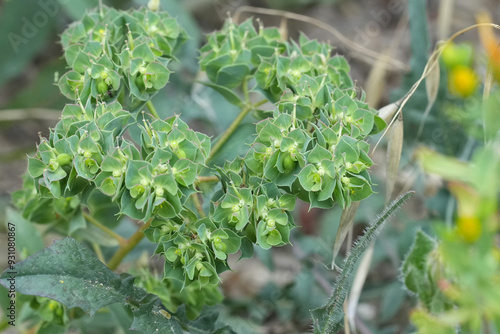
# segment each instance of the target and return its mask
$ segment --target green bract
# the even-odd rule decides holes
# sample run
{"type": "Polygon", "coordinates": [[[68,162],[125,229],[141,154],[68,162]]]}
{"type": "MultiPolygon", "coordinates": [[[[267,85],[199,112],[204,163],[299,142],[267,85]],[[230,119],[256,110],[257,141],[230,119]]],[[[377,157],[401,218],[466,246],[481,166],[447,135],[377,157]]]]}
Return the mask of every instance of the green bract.
{"type": "MultiPolygon", "coordinates": [[[[178,116],[161,119],[137,112],[147,103],[149,108],[152,96],[167,84],[170,72],[167,66],[187,35],[167,13],[156,13],[148,10],[120,11],[104,7],[99,11],[85,14],[82,20],[71,25],[62,35],[64,55],[70,69],[59,81],[61,92],[76,103],[66,105],[59,123],[51,130],[49,138],[42,138],[35,155],[30,156],[24,189],[14,194],[14,200],[26,219],[39,223],[53,223],[58,231],[108,246],[116,246],[117,242],[96,237],[95,227],[87,226],[88,214],[95,216],[100,205],[108,210],[104,216],[107,221],[110,215],[123,216],[147,223],[144,233],[165,259],[163,283],[154,284],[151,276],[141,274],[140,286],[159,295],[164,303],[175,309],[182,303],[187,303],[190,317],[195,317],[202,307],[189,300],[191,291],[213,296],[199,301],[208,304],[219,298],[214,286],[220,282],[219,274],[228,269],[227,256],[241,250],[243,258],[252,256],[254,243],[264,249],[289,244],[291,230],[295,227],[292,212],[298,198],[314,207],[329,208],[337,203],[344,208],[372,194],[372,183],[367,169],[373,164],[368,155],[368,137],[384,128],[385,124],[358,94],[348,74],[349,66],[342,56],[331,56],[331,47],[301,35],[298,43],[284,40],[277,29],[255,29],[251,19],[237,26],[230,19],[222,30],[209,35],[207,44],[201,48],[200,66],[210,81],[206,83],[242,109],[242,116],[253,110],[258,117],[253,142],[241,143],[249,148],[245,154],[222,164],[211,161],[215,152],[209,137],[193,130],[178,116]],[[208,192],[200,187],[203,177],[216,179],[208,192]],[[275,103],[273,110],[256,110],[265,102],[275,103]],[[251,103],[250,94],[263,96],[264,100],[257,104],[251,103]],[[169,294],[174,289],[180,290],[178,300],[172,300],[169,294]]],[[[106,221],[112,229],[117,224],[106,221]]]]}
{"type": "Polygon", "coordinates": [[[62,34],[62,43],[66,60],[71,70],[60,78],[59,85],[62,93],[70,99],[76,99],[98,101],[114,100],[119,95],[123,93],[131,107],[129,111],[134,111],[142,106],[140,101],[147,101],[160,89],[164,87],[168,80],[170,72],[167,67],[170,60],[174,58],[174,54],[179,47],[186,39],[186,35],[175,19],[171,17],[165,12],[156,13],[145,9],[126,11],[118,11],[103,6],[102,13],[94,12],[85,14],[81,21],[75,22],[62,34]]]}

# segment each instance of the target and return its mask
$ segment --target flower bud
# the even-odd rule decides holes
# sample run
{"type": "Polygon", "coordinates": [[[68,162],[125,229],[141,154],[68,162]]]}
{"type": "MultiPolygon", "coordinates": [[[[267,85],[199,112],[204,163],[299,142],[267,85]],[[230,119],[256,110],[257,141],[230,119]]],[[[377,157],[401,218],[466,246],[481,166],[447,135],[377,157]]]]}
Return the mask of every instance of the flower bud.
{"type": "Polygon", "coordinates": [[[197,261],[195,266],[198,271],[201,271],[204,267],[203,263],[201,261],[197,261]]]}
{"type": "Polygon", "coordinates": [[[347,185],[351,184],[350,183],[350,181],[349,177],[345,177],[345,176],[341,178],[341,180],[342,184],[347,185]]]}
{"type": "Polygon", "coordinates": [[[157,188],[155,191],[156,196],[161,197],[163,197],[164,193],[164,189],[162,188],[157,188]]]}
{"type": "Polygon", "coordinates": [[[147,5],[149,10],[154,11],[158,11],[160,6],[160,0],[150,0],[147,5]]]}

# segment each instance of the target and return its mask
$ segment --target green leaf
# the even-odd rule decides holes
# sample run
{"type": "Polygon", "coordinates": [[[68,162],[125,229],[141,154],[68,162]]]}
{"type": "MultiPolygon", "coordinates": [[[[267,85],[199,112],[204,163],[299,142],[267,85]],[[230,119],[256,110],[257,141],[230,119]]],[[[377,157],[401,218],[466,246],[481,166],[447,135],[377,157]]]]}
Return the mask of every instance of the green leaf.
{"type": "Polygon", "coordinates": [[[40,177],[43,173],[47,167],[47,165],[42,161],[38,159],[34,158],[28,158],[28,171],[30,175],[34,178],[40,177]]]}
{"type": "Polygon", "coordinates": [[[357,141],[353,138],[345,135],[341,137],[341,138],[335,149],[335,156],[339,158],[345,154],[345,161],[354,163],[359,157],[359,149],[357,145],[357,141]]]}
{"type": "Polygon", "coordinates": [[[134,312],[134,320],[131,326],[131,329],[145,334],[162,333],[182,334],[184,333],[177,321],[170,319],[171,315],[161,307],[161,302],[156,296],[148,295],[148,297],[151,301],[138,309],[138,310],[134,312]]]}
{"type": "Polygon", "coordinates": [[[244,103],[243,102],[238,95],[237,96],[234,92],[227,88],[223,86],[207,82],[199,82],[202,84],[213,89],[223,96],[230,103],[239,107],[242,107],[244,103]]]}
{"type": "Polygon", "coordinates": [[[427,277],[427,263],[429,254],[437,247],[436,241],[421,230],[419,230],[416,235],[415,240],[409,252],[404,261],[401,271],[402,272],[405,285],[409,290],[416,294],[420,294],[422,292],[422,288],[428,280],[427,277]]]}
{"type": "MultiPolygon", "coordinates": [[[[92,315],[102,307],[118,302],[123,302],[132,306],[134,311],[134,320],[130,329],[146,334],[160,333],[179,334],[183,333],[177,321],[164,308],[159,298],[133,285],[134,278],[127,274],[118,275],[105,266],[95,255],[82,244],[71,238],[66,238],[56,242],[53,246],[46,248],[25,260],[20,262],[15,265],[17,291],[29,295],[34,295],[46,297],[59,301],[69,308],[79,307],[92,315]]],[[[0,283],[5,286],[10,284],[8,280],[12,275],[9,270],[5,270],[0,277],[0,283]]]]}
{"type": "MultiPolygon", "coordinates": [[[[111,271],[101,262],[84,246],[72,238],[66,238],[56,242],[53,246],[46,248],[23,261],[16,264],[14,269],[17,273],[16,280],[17,291],[29,295],[45,296],[65,304],[68,308],[79,307],[92,315],[101,308],[112,303],[123,301],[127,295],[127,287],[123,286],[119,276],[111,271]]],[[[8,284],[9,273],[5,271],[0,277],[0,283],[5,286],[8,284]]]]}
{"type": "Polygon", "coordinates": [[[235,65],[224,66],[218,71],[217,76],[215,83],[222,86],[232,89],[240,85],[245,78],[249,75],[250,69],[247,65],[243,64],[233,64],[235,65]]]}
{"type": "Polygon", "coordinates": [[[305,166],[299,174],[298,177],[300,183],[303,188],[307,191],[311,191],[313,187],[314,187],[316,183],[313,176],[317,175],[317,170],[312,164],[308,164],[310,165],[305,166]]]}
{"type": "Polygon", "coordinates": [[[151,75],[151,81],[155,90],[159,90],[164,87],[167,83],[170,75],[170,71],[163,65],[159,63],[155,62],[149,64],[146,68],[146,73],[147,75],[151,75]]]}
{"type": "Polygon", "coordinates": [[[283,242],[281,236],[281,235],[278,230],[274,230],[270,232],[267,237],[267,243],[269,243],[269,245],[274,246],[281,244],[283,242]]]}

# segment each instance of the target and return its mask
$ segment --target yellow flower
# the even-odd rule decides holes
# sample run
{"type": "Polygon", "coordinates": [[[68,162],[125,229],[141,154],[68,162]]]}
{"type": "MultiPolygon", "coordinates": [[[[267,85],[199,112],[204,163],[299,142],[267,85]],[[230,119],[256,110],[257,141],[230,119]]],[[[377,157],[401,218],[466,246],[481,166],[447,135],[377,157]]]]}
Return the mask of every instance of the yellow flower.
{"type": "Polygon", "coordinates": [[[453,69],[449,75],[449,88],[451,93],[458,96],[463,97],[467,97],[475,93],[478,83],[478,79],[476,73],[471,68],[464,66],[458,66],[453,69]]]}
{"type": "Polygon", "coordinates": [[[481,224],[478,218],[473,216],[465,216],[463,217],[459,217],[457,221],[457,231],[460,236],[468,242],[472,243],[476,241],[480,237],[481,233],[481,224]]]}

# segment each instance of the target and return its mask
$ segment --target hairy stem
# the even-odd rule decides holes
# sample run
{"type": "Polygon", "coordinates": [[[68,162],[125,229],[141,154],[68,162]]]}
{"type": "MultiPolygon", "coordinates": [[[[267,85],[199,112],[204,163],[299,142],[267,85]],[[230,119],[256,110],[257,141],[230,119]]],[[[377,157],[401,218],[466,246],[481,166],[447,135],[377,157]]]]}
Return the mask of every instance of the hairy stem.
{"type": "Polygon", "coordinates": [[[247,116],[249,112],[253,110],[259,106],[267,102],[267,99],[259,102],[254,105],[249,105],[245,106],[236,118],[229,127],[222,135],[212,148],[211,152],[207,160],[207,162],[211,160],[227,141],[234,132],[243,119],[247,116]]]}
{"type": "Polygon", "coordinates": [[[151,100],[148,100],[146,103],[147,106],[149,110],[153,116],[154,118],[159,119],[161,119],[160,118],[155,107],[154,106],[151,100]]]}
{"type": "Polygon", "coordinates": [[[369,246],[383,225],[394,212],[401,207],[406,200],[415,192],[409,191],[389,204],[380,216],[367,228],[362,236],[358,238],[356,243],[347,257],[342,267],[341,273],[337,279],[331,296],[327,304],[320,308],[311,311],[314,321],[314,333],[336,333],[341,329],[344,323],[344,312],[343,305],[352,281],[352,277],[358,260],[369,246]]]}
{"type": "Polygon", "coordinates": [[[126,243],[126,239],[121,236],[109,228],[105,226],[97,220],[91,215],[85,212],[82,212],[83,216],[88,222],[102,230],[104,232],[118,241],[120,245],[124,245],[126,243]]]}
{"type": "Polygon", "coordinates": [[[112,270],[115,270],[119,265],[128,253],[134,249],[137,245],[144,237],[144,232],[150,225],[153,219],[151,218],[142,226],[127,240],[125,244],[120,247],[113,256],[108,263],[108,267],[112,270]]]}

